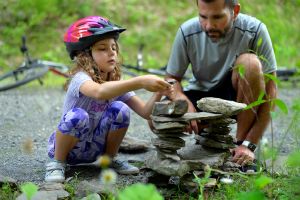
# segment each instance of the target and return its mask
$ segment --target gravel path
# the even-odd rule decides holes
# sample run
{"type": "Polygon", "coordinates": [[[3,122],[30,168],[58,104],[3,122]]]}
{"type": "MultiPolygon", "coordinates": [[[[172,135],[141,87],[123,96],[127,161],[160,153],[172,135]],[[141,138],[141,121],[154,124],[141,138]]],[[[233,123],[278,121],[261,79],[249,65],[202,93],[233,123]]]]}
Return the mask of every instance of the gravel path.
{"type": "MultiPolygon", "coordinates": [[[[38,183],[42,182],[44,177],[44,167],[47,160],[47,139],[56,127],[60,117],[62,104],[64,95],[64,91],[59,88],[46,89],[42,87],[32,88],[28,88],[25,86],[18,89],[4,92],[0,92],[0,103],[1,107],[0,118],[0,174],[13,178],[20,182],[30,181],[38,183]],[[28,152],[30,149],[30,141],[33,141],[32,153],[28,152]]],[[[132,122],[129,128],[129,135],[145,140],[148,140],[154,136],[148,129],[146,121],[141,119],[134,113],[132,113],[132,122]]],[[[292,113],[287,116],[281,117],[274,120],[274,127],[273,127],[275,142],[277,143],[281,141],[282,137],[288,126],[291,119],[292,113]]],[[[280,90],[279,98],[285,101],[288,106],[292,105],[293,100],[300,97],[300,90],[296,88],[285,90],[280,90]]],[[[290,151],[292,147],[296,144],[292,134],[288,134],[284,148],[281,149],[281,153],[286,153],[290,151]]],[[[151,94],[143,90],[137,91],[137,93],[143,99],[149,98],[151,94]]],[[[271,142],[270,128],[264,136],[271,142]]]]}

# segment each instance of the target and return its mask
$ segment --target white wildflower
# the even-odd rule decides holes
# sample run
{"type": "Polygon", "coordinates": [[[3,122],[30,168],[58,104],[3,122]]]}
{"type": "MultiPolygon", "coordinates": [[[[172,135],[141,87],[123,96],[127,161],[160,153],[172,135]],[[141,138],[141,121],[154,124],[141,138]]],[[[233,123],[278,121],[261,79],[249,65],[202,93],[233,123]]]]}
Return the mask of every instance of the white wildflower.
{"type": "Polygon", "coordinates": [[[100,175],[100,183],[107,185],[111,185],[116,183],[117,179],[117,174],[114,170],[110,169],[103,169],[100,175]]]}
{"type": "Polygon", "coordinates": [[[232,179],[228,177],[224,177],[220,179],[220,182],[226,184],[232,184],[233,183],[233,179],[232,179]]]}

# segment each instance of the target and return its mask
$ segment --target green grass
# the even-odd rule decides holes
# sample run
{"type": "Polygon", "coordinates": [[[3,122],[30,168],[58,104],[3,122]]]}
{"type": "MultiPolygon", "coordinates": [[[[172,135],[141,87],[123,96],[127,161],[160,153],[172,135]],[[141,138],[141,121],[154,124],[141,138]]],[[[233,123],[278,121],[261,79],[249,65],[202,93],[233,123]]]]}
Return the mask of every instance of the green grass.
{"type": "Polygon", "coordinates": [[[20,194],[18,190],[7,183],[5,183],[1,185],[0,190],[0,200],[15,200],[19,194],[20,194]]]}
{"type": "MultiPolygon", "coordinates": [[[[36,57],[67,63],[69,59],[62,41],[64,32],[70,24],[79,18],[89,15],[100,15],[108,17],[114,22],[128,29],[123,33],[120,39],[121,49],[122,54],[126,63],[135,64],[136,60],[136,52],[140,43],[145,43],[145,66],[158,68],[166,64],[168,59],[171,47],[177,30],[180,24],[191,17],[197,16],[197,9],[194,0],[180,1],[159,1],[157,0],[149,1],[127,0],[126,2],[115,0],[78,1],[74,0],[61,1],[57,0],[16,0],[9,0],[0,2],[0,7],[3,11],[0,14],[0,58],[0,66],[15,66],[22,60],[22,56],[19,50],[21,35],[26,34],[28,37],[28,45],[32,54],[36,57]]],[[[247,13],[260,19],[267,25],[273,42],[278,65],[291,67],[296,66],[300,66],[300,53],[298,50],[300,47],[300,36],[299,31],[300,23],[299,0],[264,0],[266,1],[252,0],[251,2],[244,0],[240,0],[242,8],[242,12],[247,13]]]]}

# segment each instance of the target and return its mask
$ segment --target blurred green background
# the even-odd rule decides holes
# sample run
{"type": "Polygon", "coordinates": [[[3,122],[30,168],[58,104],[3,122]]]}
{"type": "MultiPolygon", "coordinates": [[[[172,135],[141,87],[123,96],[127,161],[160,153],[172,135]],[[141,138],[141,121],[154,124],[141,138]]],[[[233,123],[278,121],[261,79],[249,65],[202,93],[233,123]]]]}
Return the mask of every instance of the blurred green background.
{"type": "MultiPolygon", "coordinates": [[[[194,0],[184,0],[180,1],[164,0],[165,1],[157,0],[148,1],[136,0],[74,0],[6,0],[0,2],[0,71],[19,64],[23,58],[19,49],[21,44],[21,37],[24,33],[27,37],[30,54],[35,57],[61,62],[67,64],[71,64],[63,43],[63,33],[71,23],[80,18],[90,15],[100,15],[108,18],[115,23],[127,28],[127,31],[122,34],[120,40],[121,51],[124,63],[132,64],[136,64],[136,55],[139,44],[145,43],[144,56],[144,63],[146,67],[158,68],[166,64],[168,59],[172,43],[179,25],[186,20],[198,14],[196,5],[194,0]]],[[[296,66],[300,67],[300,36],[299,32],[300,28],[300,14],[299,10],[300,6],[300,0],[239,0],[242,7],[242,12],[256,17],[264,22],[267,26],[272,39],[278,64],[280,66],[294,67],[296,66]]]]}

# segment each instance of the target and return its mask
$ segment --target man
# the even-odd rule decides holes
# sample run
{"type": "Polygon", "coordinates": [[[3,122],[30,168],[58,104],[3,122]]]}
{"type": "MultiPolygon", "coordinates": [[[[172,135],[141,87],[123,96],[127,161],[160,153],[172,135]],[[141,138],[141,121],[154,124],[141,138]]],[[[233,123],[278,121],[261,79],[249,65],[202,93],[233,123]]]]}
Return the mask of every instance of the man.
{"type": "MultiPolygon", "coordinates": [[[[174,86],[177,94],[176,99],[186,99],[189,105],[188,112],[197,112],[196,101],[203,97],[215,97],[249,104],[257,100],[262,92],[265,94],[264,99],[269,100],[276,98],[277,89],[273,80],[265,80],[264,74],[276,75],[276,62],[271,40],[266,27],[263,23],[252,17],[240,13],[240,4],[235,0],[196,0],[200,16],[187,21],[181,25],[178,31],[174,42],[166,71],[167,72],[166,79],[174,78],[179,82],[174,86]],[[187,87],[183,89],[181,82],[188,65],[192,65],[193,77],[189,82],[187,87]]],[[[269,123],[271,107],[269,102],[255,107],[249,110],[241,112],[237,117],[237,129],[236,138],[238,147],[232,149],[233,157],[233,162],[244,165],[255,159],[254,151],[269,123]]],[[[193,131],[197,134],[201,131],[201,125],[194,120],[188,128],[189,133],[193,131]]]]}

